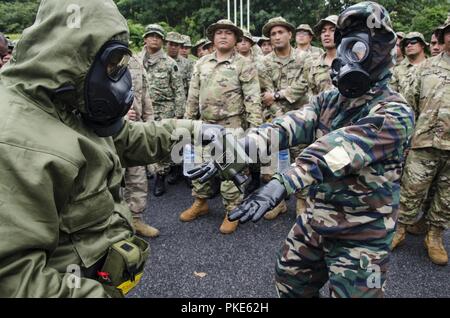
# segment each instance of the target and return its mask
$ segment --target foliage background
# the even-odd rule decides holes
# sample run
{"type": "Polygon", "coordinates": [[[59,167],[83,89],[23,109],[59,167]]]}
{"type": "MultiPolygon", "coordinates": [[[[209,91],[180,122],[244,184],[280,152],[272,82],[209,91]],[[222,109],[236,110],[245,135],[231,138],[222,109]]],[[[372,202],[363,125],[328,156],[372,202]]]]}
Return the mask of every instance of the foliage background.
{"type": "MultiPolygon", "coordinates": [[[[222,18],[226,18],[227,12],[227,0],[114,0],[122,13],[129,21],[132,40],[137,47],[140,43],[145,24],[154,23],[161,23],[167,31],[174,30],[191,36],[193,42],[204,36],[207,26],[222,18]]],[[[275,1],[261,0],[251,0],[251,33],[260,36],[262,27],[269,18],[277,16],[282,16],[295,25],[302,23],[308,23],[312,26],[320,19],[331,14],[338,14],[341,10],[350,5],[362,1],[356,0],[324,0],[320,1],[308,0],[279,0],[275,1]]],[[[436,27],[443,23],[450,11],[450,0],[379,0],[390,12],[396,31],[418,31],[423,33],[428,40],[436,27]]],[[[36,0],[0,0],[0,31],[8,34],[15,33],[21,33],[23,29],[32,24],[40,1],[36,0]]],[[[231,0],[231,5],[235,1],[231,0]]],[[[248,2],[244,0],[244,5],[248,2]]]]}

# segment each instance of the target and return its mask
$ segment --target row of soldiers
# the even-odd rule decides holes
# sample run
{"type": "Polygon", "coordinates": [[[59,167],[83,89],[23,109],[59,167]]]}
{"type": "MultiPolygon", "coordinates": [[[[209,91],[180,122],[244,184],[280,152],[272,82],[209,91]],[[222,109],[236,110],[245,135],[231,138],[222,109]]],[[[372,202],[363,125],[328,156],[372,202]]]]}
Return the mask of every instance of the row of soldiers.
{"type": "MultiPolygon", "coordinates": [[[[137,98],[129,119],[138,120],[173,118],[199,119],[205,122],[219,124],[225,127],[245,129],[258,126],[290,111],[299,109],[309,101],[311,97],[330,89],[334,89],[330,73],[336,54],[334,35],[338,17],[331,15],[321,20],[312,28],[304,23],[296,28],[282,17],[271,18],[263,27],[263,37],[256,39],[247,31],[242,30],[228,20],[220,20],[207,28],[207,38],[199,41],[191,48],[190,39],[175,32],[166,33],[160,25],[152,24],[147,26],[144,36],[145,48],[133,61],[131,65],[137,98]],[[316,35],[324,48],[312,47],[311,42],[316,35]],[[195,62],[189,58],[188,48],[199,60],[195,62]],[[290,45],[295,36],[296,48],[290,45]],[[166,41],[167,54],[162,48],[166,41]]],[[[450,218],[448,184],[450,179],[448,167],[448,130],[450,122],[445,111],[448,107],[449,89],[449,51],[444,44],[444,31],[450,25],[448,21],[434,32],[430,46],[419,32],[397,33],[397,64],[392,71],[391,87],[402,94],[415,111],[417,123],[416,135],[429,133],[429,140],[413,138],[411,151],[406,162],[402,183],[400,211],[400,223],[392,248],[404,241],[406,230],[413,234],[427,233],[426,244],[430,258],[435,264],[447,264],[448,257],[442,242],[442,236],[450,218]],[[437,76],[442,81],[442,85],[426,85],[437,76]],[[417,216],[421,210],[425,211],[423,219],[417,224],[417,216]],[[433,91],[438,87],[443,91],[438,94],[428,91],[431,87],[433,91]],[[426,60],[428,45],[433,57],[426,60]],[[438,99],[434,104],[426,99],[430,96],[438,99]],[[436,105],[428,109],[423,105],[436,105]]],[[[135,216],[137,232],[147,236],[156,236],[158,231],[142,222],[141,218],[145,203],[147,185],[144,166],[128,170],[127,187],[128,201],[135,216]]],[[[192,206],[180,214],[180,220],[185,222],[192,221],[210,211],[206,200],[214,194],[213,184],[193,182],[193,194],[195,201],[192,206]]],[[[219,232],[226,234],[234,233],[239,223],[229,221],[226,215],[242,202],[244,196],[231,181],[225,181],[219,186],[225,208],[225,216],[219,232]]],[[[156,173],[155,194],[161,196],[166,173],[178,169],[166,157],[154,169],[156,173]]],[[[282,203],[264,217],[270,220],[287,211],[286,202],[282,203]]],[[[304,213],[306,193],[297,193],[297,214],[304,213]]],[[[261,167],[262,180],[268,181],[274,172],[268,167],[261,167]]],[[[291,148],[291,157],[295,159],[305,146],[291,148]]],[[[252,167],[250,173],[254,180],[259,179],[259,168],[252,167]]]]}

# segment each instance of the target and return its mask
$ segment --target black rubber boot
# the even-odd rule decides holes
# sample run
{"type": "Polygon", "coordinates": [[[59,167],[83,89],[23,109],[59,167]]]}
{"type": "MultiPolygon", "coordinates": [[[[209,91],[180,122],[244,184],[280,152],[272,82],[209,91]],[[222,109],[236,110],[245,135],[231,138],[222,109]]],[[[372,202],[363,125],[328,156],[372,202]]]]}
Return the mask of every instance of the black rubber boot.
{"type": "Polygon", "coordinates": [[[165,183],[165,175],[162,175],[156,174],[155,183],[153,191],[153,194],[157,197],[161,196],[166,192],[165,183]]]}

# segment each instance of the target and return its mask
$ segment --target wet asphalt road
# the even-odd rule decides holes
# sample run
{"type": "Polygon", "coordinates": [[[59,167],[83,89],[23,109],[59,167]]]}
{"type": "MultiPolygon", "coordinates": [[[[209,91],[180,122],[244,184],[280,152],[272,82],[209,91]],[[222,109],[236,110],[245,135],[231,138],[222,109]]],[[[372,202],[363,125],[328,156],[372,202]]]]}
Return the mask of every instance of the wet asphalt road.
{"type": "MultiPolygon", "coordinates": [[[[277,297],[274,285],[274,269],[276,256],[295,220],[295,203],[292,198],[289,203],[290,211],[271,222],[263,220],[255,224],[240,225],[233,235],[222,235],[218,230],[224,217],[223,206],[219,197],[209,201],[210,213],[190,223],[183,223],[177,219],[180,212],[189,207],[193,201],[189,188],[183,183],[173,186],[169,186],[166,194],[159,198],[149,195],[150,199],[145,217],[146,221],[160,229],[161,233],[160,237],[151,240],[151,254],[146,266],[145,274],[140,284],[129,296],[143,298],[266,298],[277,297]]],[[[450,266],[438,266],[431,263],[426,254],[422,237],[409,236],[407,242],[391,255],[386,296],[395,298],[402,297],[450,297],[450,266]]],[[[446,232],[444,245],[450,251],[450,231],[446,232]]],[[[328,294],[325,287],[322,292],[323,297],[328,294]]]]}

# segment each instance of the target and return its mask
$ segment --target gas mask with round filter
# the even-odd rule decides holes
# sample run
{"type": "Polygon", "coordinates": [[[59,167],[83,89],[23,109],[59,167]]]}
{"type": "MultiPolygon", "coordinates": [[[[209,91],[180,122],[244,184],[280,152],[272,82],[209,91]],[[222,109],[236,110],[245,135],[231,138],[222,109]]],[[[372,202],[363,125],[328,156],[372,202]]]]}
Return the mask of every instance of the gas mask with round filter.
{"type": "Polygon", "coordinates": [[[85,83],[85,112],[82,113],[82,117],[86,125],[92,128],[97,135],[101,137],[106,137],[111,136],[119,132],[124,125],[124,117],[127,113],[132,105],[134,97],[132,86],[132,78],[127,66],[132,53],[125,44],[119,41],[110,41],[104,45],[97,55],[88,73],[85,83]]]}
{"type": "Polygon", "coordinates": [[[339,90],[342,95],[349,98],[356,98],[362,96],[371,89],[371,82],[370,69],[372,65],[371,42],[369,34],[365,32],[358,32],[356,31],[348,34],[342,38],[337,50],[337,57],[333,62],[331,68],[331,75],[333,83],[339,90]]]}

